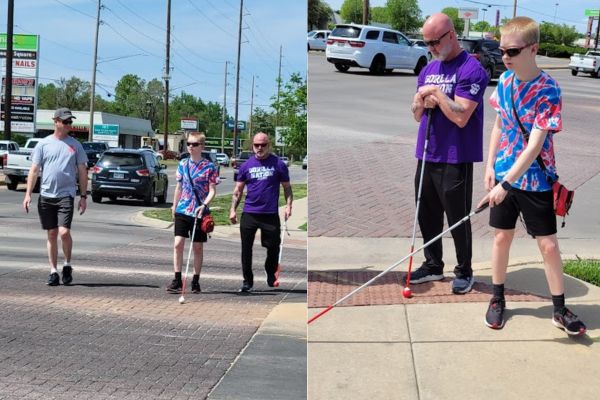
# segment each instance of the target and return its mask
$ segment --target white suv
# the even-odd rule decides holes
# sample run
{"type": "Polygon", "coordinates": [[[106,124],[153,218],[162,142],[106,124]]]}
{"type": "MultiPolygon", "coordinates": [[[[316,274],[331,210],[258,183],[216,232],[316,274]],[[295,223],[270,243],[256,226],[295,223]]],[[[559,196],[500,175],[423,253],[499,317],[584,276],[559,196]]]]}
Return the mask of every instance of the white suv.
{"type": "Polygon", "coordinates": [[[326,55],[327,61],[334,64],[339,71],[345,72],[351,67],[369,68],[370,72],[377,75],[390,72],[394,69],[412,69],[417,76],[428,61],[427,50],[414,45],[405,35],[400,32],[385,28],[365,25],[346,24],[337,26],[330,35],[327,41],[326,55]]]}

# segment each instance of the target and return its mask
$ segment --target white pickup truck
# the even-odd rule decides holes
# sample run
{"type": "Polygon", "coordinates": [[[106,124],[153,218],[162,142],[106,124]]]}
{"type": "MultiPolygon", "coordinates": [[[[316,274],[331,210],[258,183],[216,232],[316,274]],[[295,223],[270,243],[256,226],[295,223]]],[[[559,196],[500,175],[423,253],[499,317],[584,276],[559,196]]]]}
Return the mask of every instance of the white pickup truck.
{"type": "MultiPolygon", "coordinates": [[[[6,159],[6,164],[3,170],[5,177],[5,182],[9,190],[17,190],[18,184],[26,182],[29,170],[32,164],[31,159],[31,153],[33,149],[41,139],[39,138],[29,138],[24,147],[16,151],[10,151],[9,149],[6,159]]],[[[37,192],[39,187],[39,179],[33,191],[37,192]]]]}
{"type": "Polygon", "coordinates": [[[571,69],[572,76],[576,76],[579,72],[588,73],[592,76],[598,78],[600,70],[600,50],[596,51],[589,50],[585,55],[576,53],[570,57],[570,61],[569,66],[571,69]]]}

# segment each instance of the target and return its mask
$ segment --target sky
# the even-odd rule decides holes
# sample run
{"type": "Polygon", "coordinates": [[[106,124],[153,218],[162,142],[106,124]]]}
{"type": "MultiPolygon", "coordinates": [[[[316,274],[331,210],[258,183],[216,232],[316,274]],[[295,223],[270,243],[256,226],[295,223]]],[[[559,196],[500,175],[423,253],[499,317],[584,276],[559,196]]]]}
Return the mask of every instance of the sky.
{"type": "MultiPolygon", "coordinates": [[[[588,18],[584,16],[585,9],[600,9],[600,0],[517,0],[517,16],[527,16],[539,22],[544,21],[576,27],[577,31],[585,34],[588,18]]],[[[467,8],[479,8],[479,21],[484,19],[493,26],[495,22],[496,9],[500,11],[500,19],[512,17],[514,0],[492,0],[488,3],[483,0],[472,1],[460,0],[420,0],[418,3],[423,17],[439,11],[446,7],[467,8]],[[488,9],[485,13],[481,10],[484,8],[488,9]]],[[[345,0],[324,0],[335,10],[339,9],[345,0]]],[[[386,0],[370,0],[370,7],[385,5],[386,0]]],[[[594,33],[596,28],[594,24],[594,33]]]]}
{"type": "MultiPolygon", "coordinates": [[[[240,0],[171,0],[171,28],[170,86],[172,96],[184,91],[206,101],[223,103],[225,64],[228,60],[227,108],[230,115],[234,114],[237,52],[240,0]]],[[[306,1],[244,0],[239,101],[239,115],[242,120],[249,116],[253,76],[255,76],[254,107],[270,108],[271,97],[276,95],[280,48],[282,46],[281,74],[284,83],[293,72],[306,76],[306,1]]],[[[165,62],[167,0],[102,0],[101,21],[99,36],[96,93],[107,99],[111,98],[118,80],[125,74],[135,74],[147,81],[157,78],[163,80],[165,62]]],[[[92,82],[93,49],[98,0],[14,0],[14,34],[40,34],[39,82],[43,84],[74,76],[92,82]]],[[[0,0],[0,32],[6,32],[8,0],[0,0]]]]}

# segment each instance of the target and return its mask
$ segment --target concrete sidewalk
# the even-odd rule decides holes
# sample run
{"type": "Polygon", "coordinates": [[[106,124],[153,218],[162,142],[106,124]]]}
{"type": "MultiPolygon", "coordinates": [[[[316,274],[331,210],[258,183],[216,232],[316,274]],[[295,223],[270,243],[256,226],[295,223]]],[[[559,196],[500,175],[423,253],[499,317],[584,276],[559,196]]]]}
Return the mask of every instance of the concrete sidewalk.
{"type": "MultiPolygon", "coordinates": [[[[311,400],[360,399],[489,399],[529,399],[592,398],[597,396],[600,386],[600,288],[570,277],[565,277],[567,304],[588,326],[587,336],[572,338],[551,324],[552,307],[540,255],[535,241],[529,238],[514,239],[506,287],[515,293],[514,299],[507,295],[506,327],[498,331],[487,328],[483,323],[491,286],[490,252],[492,239],[476,237],[474,248],[474,268],[479,293],[460,296],[437,292],[413,286],[414,298],[377,306],[378,296],[391,298],[390,290],[401,290],[401,284],[395,284],[392,278],[375,282],[354,299],[355,307],[342,304],[308,325],[308,396],[311,400]]],[[[329,296],[337,299],[364,282],[351,279],[361,273],[373,275],[387,268],[409,253],[411,238],[345,238],[309,237],[309,269],[314,276],[330,277],[337,273],[337,282],[318,282],[322,286],[336,286],[338,291],[329,296]],[[345,276],[350,281],[340,282],[345,276]]],[[[575,205],[564,229],[559,228],[560,247],[564,258],[600,258],[600,217],[597,207],[600,190],[600,175],[596,176],[577,189],[575,205]]],[[[453,244],[446,238],[446,276],[452,279],[453,244]]],[[[317,294],[313,292],[317,282],[309,281],[309,305],[317,294]]],[[[322,310],[321,306],[308,309],[310,317],[322,310]]],[[[420,252],[415,256],[414,265],[419,266],[423,256],[420,252]]],[[[403,263],[395,271],[406,271],[407,263],[403,263]]],[[[488,220],[486,212],[473,218],[488,220]]],[[[415,244],[422,245],[419,237],[415,244]]]]}

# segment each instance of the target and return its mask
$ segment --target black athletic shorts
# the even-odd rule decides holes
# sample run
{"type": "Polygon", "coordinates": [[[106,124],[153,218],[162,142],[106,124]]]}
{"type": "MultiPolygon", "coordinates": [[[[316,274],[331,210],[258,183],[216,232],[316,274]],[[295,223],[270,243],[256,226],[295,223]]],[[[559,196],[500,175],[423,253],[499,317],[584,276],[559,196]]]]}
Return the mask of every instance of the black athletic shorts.
{"type": "Polygon", "coordinates": [[[508,193],[503,202],[490,209],[490,226],[500,229],[514,229],[520,213],[521,214],[528,233],[534,237],[551,235],[557,233],[557,227],[556,218],[553,207],[553,191],[536,192],[526,191],[512,188],[508,193]]]}
{"type": "MultiPolygon", "coordinates": [[[[183,214],[176,213],[175,215],[174,236],[179,236],[187,238],[191,236],[194,226],[194,218],[183,214]]],[[[199,218],[198,220],[193,241],[194,242],[207,242],[207,234],[201,230],[201,221],[199,218]]]]}
{"type": "Polygon", "coordinates": [[[74,209],[74,198],[69,196],[66,197],[56,198],[45,197],[40,195],[38,199],[38,211],[41,224],[44,230],[49,230],[54,229],[60,226],[70,229],[73,217],[74,209]]]}

